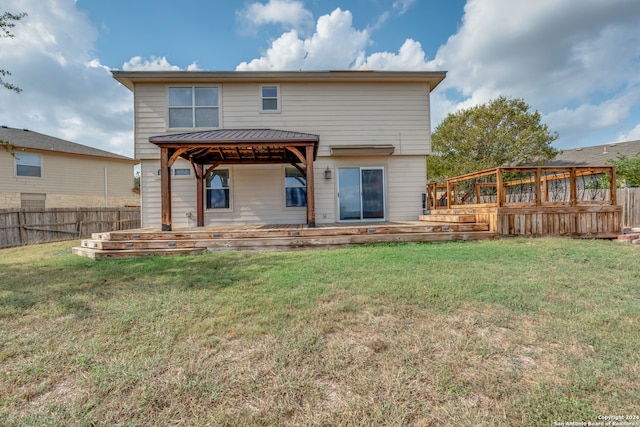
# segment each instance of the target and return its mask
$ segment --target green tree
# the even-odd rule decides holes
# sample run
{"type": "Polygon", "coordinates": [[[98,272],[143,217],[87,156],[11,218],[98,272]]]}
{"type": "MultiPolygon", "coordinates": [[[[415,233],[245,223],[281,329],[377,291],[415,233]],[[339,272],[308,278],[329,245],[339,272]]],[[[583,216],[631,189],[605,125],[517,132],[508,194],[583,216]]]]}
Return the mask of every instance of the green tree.
{"type": "Polygon", "coordinates": [[[624,180],[626,186],[633,187],[640,187],[640,153],[639,153],[632,157],[628,157],[624,155],[619,155],[617,160],[609,160],[608,163],[616,167],[616,173],[618,181],[624,180]]]}
{"type": "Polygon", "coordinates": [[[486,104],[449,114],[436,128],[432,135],[432,147],[433,155],[428,158],[427,163],[429,180],[443,181],[447,178],[496,167],[510,166],[541,165],[555,157],[558,153],[550,144],[558,138],[557,132],[550,132],[547,126],[541,122],[540,112],[529,112],[529,106],[521,99],[514,99],[502,96],[486,104]]]}
{"type": "MultiPolygon", "coordinates": [[[[25,17],[27,13],[20,13],[16,14],[8,12],[2,13],[0,10],[0,37],[5,38],[13,38],[14,36],[10,29],[15,28],[15,23],[25,17]]],[[[18,87],[14,85],[3,80],[2,77],[10,76],[11,74],[8,70],[0,69],[0,85],[4,86],[4,87],[17,93],[21,92],[23,90],[18,87]]]]}
{"type": "MultiPolygon", "coordinates": [[[[26,13],[15,14],[8,12],[2,13],[0,10],[0,37],[5,38],[13,38],[14,36],[11,32],[11,28],[15,27],[15,23],[24,17],[26,13]]],[[[12,74],[8,71],[0,68],[0,85],[19,94],[23,90],[10,83],[4,81],[2,77],[10,76],[12,74]]],[[[15,156],[15,146],[8,141],[0,140],[0,147],[4,148],[6,151],[15,156]]]]}

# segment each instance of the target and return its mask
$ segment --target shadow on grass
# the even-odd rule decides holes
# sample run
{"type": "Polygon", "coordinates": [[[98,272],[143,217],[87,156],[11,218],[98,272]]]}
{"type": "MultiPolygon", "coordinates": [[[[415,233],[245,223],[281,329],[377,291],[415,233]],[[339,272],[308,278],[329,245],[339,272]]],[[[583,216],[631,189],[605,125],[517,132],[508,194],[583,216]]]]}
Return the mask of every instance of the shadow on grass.
{"type": "Polygon", "coordinates": [[[262,270],[276,264],[278,260],[257,254],[240,257],[235,254],[224,254],[177,257],[160,257],[141,259],[94,261],[70,255],[62,248],[57,256],[47,257],[34,262],[22,263],[0,263],[0,317],[10,316],[40,304],[54,303],[62,312],[83,318],[91,314],[91,301],[98,299],[102,302],[123,297],[134,299],[140,297],[159,296],[171,292],[219,291],[237,286],[249,287],[255,280],[254,272],[257,264],[262,270]]]}

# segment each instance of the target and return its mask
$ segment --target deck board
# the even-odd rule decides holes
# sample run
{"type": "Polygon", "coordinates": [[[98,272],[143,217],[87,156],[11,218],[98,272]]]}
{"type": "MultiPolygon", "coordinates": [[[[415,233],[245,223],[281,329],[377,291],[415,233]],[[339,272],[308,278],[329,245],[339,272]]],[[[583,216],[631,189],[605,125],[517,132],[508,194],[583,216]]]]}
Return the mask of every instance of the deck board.
{"type": "Polygon", "coordinates": [[[474,240],[495,238],[496,234],[489,231],[489,224],[432,222],[422,221],[401,222],[347,223],[320,224],[312,229],[303,224],[275,224],[181,228],[170,231],[163,231],[153,228],[94,234],[91,239],[82,240],[80,247],[74,249],[74,253],[96,259],[124,257],[138,257],[171,254],[190,253],[189,249],[214,251],[225,250],[258,250],[273,251],[342,247],[366,243],[435,242],[457,240],[474,240]]]}

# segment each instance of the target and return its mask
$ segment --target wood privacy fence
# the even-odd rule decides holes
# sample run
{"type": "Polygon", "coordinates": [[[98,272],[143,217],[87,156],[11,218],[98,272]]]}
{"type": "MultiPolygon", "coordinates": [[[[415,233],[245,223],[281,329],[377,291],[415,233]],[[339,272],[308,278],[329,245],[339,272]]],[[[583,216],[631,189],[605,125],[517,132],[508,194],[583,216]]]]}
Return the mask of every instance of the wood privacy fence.
{"type": "Polygon", "coordinates": [[[617,198],[618,204],[623,206],[623,225],[626,227],[632,227],[636,228],[640,227],[640,187],[633,188],[623,188],[617,190],[617,198]]]}
{"type": "Polygon", "coordinates": [[[0,210],[0,248],[39,243],[78,239],[95,233],[140,228],[140,207],[131,208],[127,207],[113,208],[103,207],[105,208],[64,208],[42,209],[12,209],[0,210]]]}

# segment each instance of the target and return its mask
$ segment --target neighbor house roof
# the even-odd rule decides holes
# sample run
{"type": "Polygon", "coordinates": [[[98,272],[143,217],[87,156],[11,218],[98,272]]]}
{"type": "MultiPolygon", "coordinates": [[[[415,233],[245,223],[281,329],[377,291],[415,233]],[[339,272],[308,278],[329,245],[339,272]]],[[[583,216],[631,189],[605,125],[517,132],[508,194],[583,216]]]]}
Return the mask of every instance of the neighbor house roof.
{"type": "Polygon", "coordinates": [[[619,142],[602,145],[563,150],[552,160],[546,163],[546,166],[598,166],[607,165],[607,160],[617,160],[620,154],[628,157],[632,157],[640,153],[640,140],[635,141],[619,142]]]}
{"type": "Polygon", "coordinates": [[[115,70],[111,72],[114,78],[132,91],[136,83],[216,83],[234,82],[261,83],[296,82],[302,83],[315,82],[344,82],[348,83],[361,82],[375,83],[388,82],[421,83],[428,83],[431,91],[446,77],[446,71],[384,71],[360,70],[300,71],[119,71],[115,70]]]}
{"type": "Polygon", "coordinates": [[[80,155],[102,157],[131,162],[132,163],[138,163],[138,161],[128,157],[65,140],[25,129],[10,128],[6,126],[0,126],[0,140],[7,141],[17,147],[22,148],[80,155]]]}

